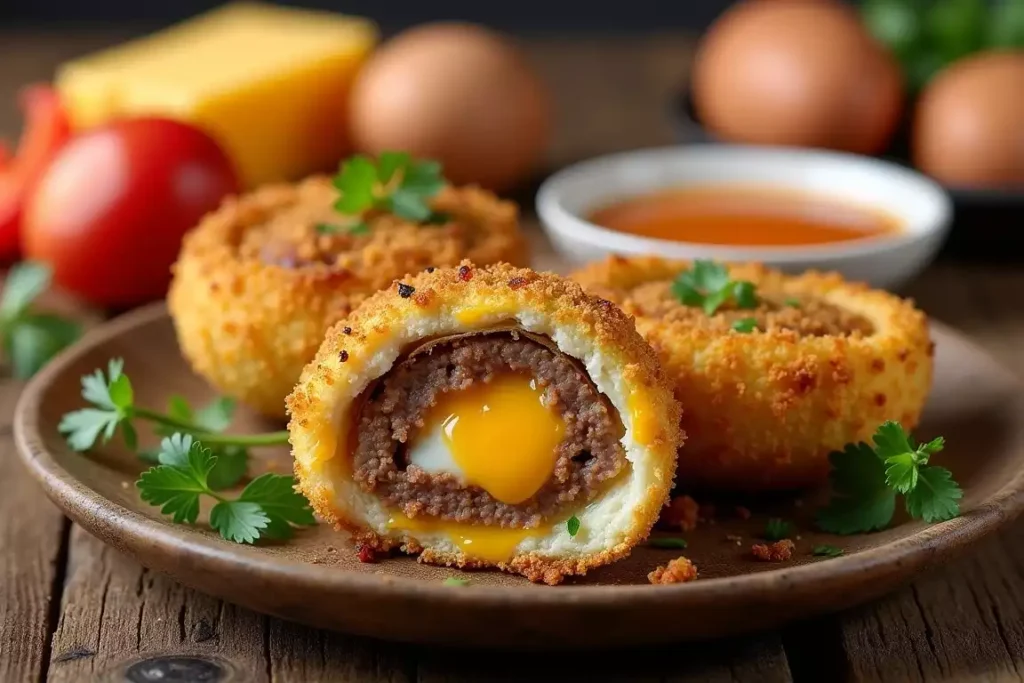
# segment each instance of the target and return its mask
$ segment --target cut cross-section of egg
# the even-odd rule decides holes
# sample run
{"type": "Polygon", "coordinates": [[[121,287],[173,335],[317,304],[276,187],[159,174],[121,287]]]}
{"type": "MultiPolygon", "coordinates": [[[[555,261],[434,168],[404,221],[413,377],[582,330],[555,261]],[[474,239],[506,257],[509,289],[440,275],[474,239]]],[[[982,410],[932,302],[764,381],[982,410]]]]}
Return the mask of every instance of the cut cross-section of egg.
{"type": "Polygon", "coordinates": [[[421,433],[414,437],[408,452],[408,464],[433,473],[448,472],[458,477],[464,484],[478,486],[500,502],[513,505],[522,503],[536,494],[551,476],[558,458],[557,449],[566,431],[564,419],[551,407],[544,404],[544,393],[537,380],[527,375],[509,373],[466,390],[445,394],[430,412],[421,433]]]}
{"type": "Polygon", "coordinates": [[[550,584],[621,557],[648,534],[671,489],[680,412],[658,372],[653,353],[620,310],[585,295],[577,285],[561,278],[505,265],[486,268],[463,267],[421,274],[372,297],[331,332],[288,401],[292,418],[289,424],[300,487],[321,515],[376,550],[418,553],[423,561],[460,566],[494,566],[550,584]]]}

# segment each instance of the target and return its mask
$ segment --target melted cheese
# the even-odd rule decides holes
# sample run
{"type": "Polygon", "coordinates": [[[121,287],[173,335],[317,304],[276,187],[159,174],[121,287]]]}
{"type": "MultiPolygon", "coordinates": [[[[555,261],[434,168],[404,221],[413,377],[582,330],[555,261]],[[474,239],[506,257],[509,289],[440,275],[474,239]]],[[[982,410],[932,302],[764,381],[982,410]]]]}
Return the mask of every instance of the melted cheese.
{"type": "Polygon", "coordinates": [[[388,522],[388,527],[397,530],[429,532],[445,534],[458,546],[467,558],[475,558],[493,563],[505,562],[513,558],[516,547],[526,538],[543,535],[551,530],[541,528],[527,529],[511,529],[419,518],[413,519],[399,512],[393,512],[388,522]]]}
{"type": "Polygon", "coordinates": [[[474,327],[479,326],[482,322],[514,316],[517,311],[517,307],[511,303],[503,303],[498,305],[482,304],[462,308],[456,311],[454,315],[459,324],[464,327],[474,327]]]}
{"type": "Polygon", "coordinates": [[[652,443],[658,435],[659,427],[656,417],[656,411],[650,406],[650,400],[645,392],[634,390],[629,396],[628,400],[634,440],[639,444],[648,445],[652,443]]]}
{"type": "Polygon", "coordinates": [[[524,375],[510,374],[494,378],[491,382],[475,384],[466,390],[444,394],[425,420],[428,434],[440,431],[440,439],[417,439],[410,452],[410,461],[430,471],[451,471],[469,485],[479,486],[497,500],[512,505],[521,503],[532,497],[551,476],[557,457],[556,449],[564,437],[565,425],[560,416],[542,402],[543,392],[534,379],[524,375]]]}

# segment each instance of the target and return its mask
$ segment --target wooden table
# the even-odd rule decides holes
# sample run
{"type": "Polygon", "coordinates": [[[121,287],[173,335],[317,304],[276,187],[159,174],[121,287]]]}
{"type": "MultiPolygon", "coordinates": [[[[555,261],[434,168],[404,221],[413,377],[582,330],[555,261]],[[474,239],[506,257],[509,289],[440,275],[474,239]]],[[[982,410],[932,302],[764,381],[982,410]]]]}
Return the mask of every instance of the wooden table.
{"type": "MultiPolygon", "coordinates": [[[[875,604],[772,632],[727,641],[622,653],[617,664],[583,654],[511,656],[399,645],[315,630],[256,614],[195,592],[123,558],[66,520],[20,468],[10,434],[10,417],[22,385],[7,380],[0,389],[0,682],[124,680],[123,668],[144,658],[198,655],[232,668],[235,681],[350,681],[367,682],[570,679],[589,680],[753,681],[896,680],[1024,680],[1024,524],[1018,524],[942,570],[921,576],[912,586],[875,604]]],[[[537,38],[528,42],[533,56],[554,87],[559,103],[559,130],[551,161],[557,164],[607,151],[665,143],[673,138],[666,109],[669,96],[685,78],[692,44],[683,36],[537,38]]],[[[940,262],[923,275],[908,291],[929,313],[969,333],[1016,372],[1024,371],[1024,269],[940,262]]],[[[46,79],[61,59],[116,40],[125,33],[28,33],[0,30],[0,133],[14,133],[17,121],[12,97],[18,85],[33,79],[46,79]]]]}

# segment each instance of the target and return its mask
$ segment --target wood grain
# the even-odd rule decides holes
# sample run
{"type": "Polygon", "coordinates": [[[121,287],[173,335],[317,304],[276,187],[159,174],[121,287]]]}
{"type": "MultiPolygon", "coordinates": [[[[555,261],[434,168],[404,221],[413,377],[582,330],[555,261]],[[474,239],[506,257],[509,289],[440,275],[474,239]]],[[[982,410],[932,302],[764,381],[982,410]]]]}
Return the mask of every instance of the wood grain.
{"type": "Polygon", "coordinates": [[[0,384],[0,508],[0,653],[0,681],[13,683],[36,681],[42,664],[49,656],[49,640],[57,615],[53,600],[59,600],[64,568],[63,550],[67,524],[62,514],[41,493],[36,483],[31,480],[18,460],[11,434],[11,419],[15,403],[21,391],[22,383],[7,381],[0,384]]]}

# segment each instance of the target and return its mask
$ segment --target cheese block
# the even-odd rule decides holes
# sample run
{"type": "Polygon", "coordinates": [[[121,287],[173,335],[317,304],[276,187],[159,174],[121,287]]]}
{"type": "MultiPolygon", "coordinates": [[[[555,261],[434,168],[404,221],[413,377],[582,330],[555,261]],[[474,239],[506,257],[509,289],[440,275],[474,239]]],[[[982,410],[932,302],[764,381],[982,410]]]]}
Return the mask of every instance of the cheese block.
{"type": "Polygon", "coordinates": [[[117,118],[147,115],[170,117],[197,125],[213,136],[233,159],[245,185],[250,187],[270,181],[292,179],[334,166],[348,149],[347,99],[353,77],[378,40],[378,31],[372,21],[325,12],[280,7],[258,3],[242,2],[226,5],[158,33],[69,62],[60,68],[55,81],[75,127],[89,127],[117,118]]]}

